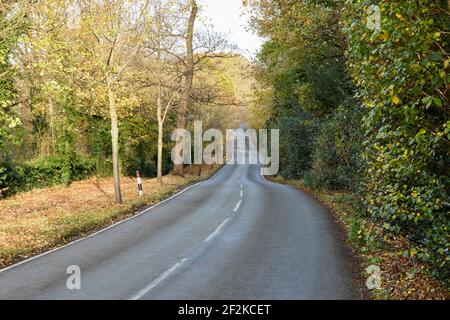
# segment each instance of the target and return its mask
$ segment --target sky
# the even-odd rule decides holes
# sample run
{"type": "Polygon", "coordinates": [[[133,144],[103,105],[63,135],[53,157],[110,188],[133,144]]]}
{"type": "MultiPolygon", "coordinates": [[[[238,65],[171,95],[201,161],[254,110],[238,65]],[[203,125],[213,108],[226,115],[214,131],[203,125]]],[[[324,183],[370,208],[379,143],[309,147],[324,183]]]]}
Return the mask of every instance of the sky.
{"type": "Polygon", "coordinates": [[[248,57],[253,57],[260,47],[262,43],[262,40],[252,32],[246,30],[248,20],[248,16],[243,16],[242,4],[242,0],[198,0],[202,7],[202,16],[207,18],[207,20],[214,25],[216,31],[229,34],[229,40],[238,46],[240,53],[248,57]]]}

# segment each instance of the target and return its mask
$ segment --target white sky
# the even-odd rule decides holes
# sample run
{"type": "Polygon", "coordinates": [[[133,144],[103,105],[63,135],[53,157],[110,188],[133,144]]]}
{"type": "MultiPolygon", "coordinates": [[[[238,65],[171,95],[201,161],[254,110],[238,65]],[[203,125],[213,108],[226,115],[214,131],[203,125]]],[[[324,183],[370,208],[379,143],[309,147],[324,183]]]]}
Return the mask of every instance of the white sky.
{"type": "Polygon", "coordinates": [[[248,57],[253,57],[260,47],[262,43],[261,39],[251,31],[246,31],[248,16],[243,16],[242,4],[242,0],[198,0],[202,8],[201,16],[214,25],[216,31],[229,34],[229,40],[238,46],[240,53],[248,57]]]}

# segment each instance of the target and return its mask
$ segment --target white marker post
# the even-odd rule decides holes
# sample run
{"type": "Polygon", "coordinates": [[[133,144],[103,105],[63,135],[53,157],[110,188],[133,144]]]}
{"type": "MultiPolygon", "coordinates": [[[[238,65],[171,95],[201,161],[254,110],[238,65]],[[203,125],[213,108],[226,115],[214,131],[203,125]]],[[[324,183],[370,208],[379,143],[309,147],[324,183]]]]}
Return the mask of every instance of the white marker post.
{"type": "Polygon", "coordinates": [[[140,173],[139,171],[136,171],[137,180],[138,188],[139,196],[143,196],[143,191],[142,182],[141,178],[140,173]]]}

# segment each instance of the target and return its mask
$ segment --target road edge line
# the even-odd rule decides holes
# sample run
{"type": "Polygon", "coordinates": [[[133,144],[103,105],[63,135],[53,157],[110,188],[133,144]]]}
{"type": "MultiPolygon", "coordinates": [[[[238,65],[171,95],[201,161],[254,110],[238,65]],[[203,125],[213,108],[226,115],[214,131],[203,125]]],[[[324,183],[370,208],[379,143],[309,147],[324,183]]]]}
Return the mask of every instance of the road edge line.
{"type": "Polygon", "coordinates": [[[161,201],[154,205],[139,212],[132,216],[101,229],[93,233],[83,237],[75,240],[63,245],[41,253],[1,269],[0,268],[0,273],[4,272],[44,256],[65,248],[69,246],[97,235],[121,224],[138,217],[149,211],[154,208],[178,196],[188,190],[203,183],[213,179],[222,171],[226,168],[226,163],[224,166],[207,179],[186,187],[168,198],[161,201]]]}

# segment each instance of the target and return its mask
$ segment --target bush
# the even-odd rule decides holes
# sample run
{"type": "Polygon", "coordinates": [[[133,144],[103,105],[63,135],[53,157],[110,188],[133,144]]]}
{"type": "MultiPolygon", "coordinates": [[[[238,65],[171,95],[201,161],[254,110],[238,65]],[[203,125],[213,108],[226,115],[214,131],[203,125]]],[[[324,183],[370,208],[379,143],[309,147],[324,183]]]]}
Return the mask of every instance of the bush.
{"type": "Polygon", "coordinates": [[[8,196],[18,192],[61,184],[67,185],[74,181],[84,179],[95,171],[95,162],[91,160],[83,158],[75,154],[69,156],[57,156],[45,158],[41,158],[21,165],[14,165],[9,161],[0,164],[0,190],[4,190],[2,196],[8,196]]]}
{"type": "Polygon", "coordinates": [[[312,165],[312,169],[305,174],[304,179],[306,186],[313,188],[323,188],[331,190],[336,190],[359,191],[360,174],[363,167],[363,162],[360,155],[362,149],[361,145],[362,139],[361,126],[362,110],[355,107],[354,101],[350,99],[345,107],[340,107],[332,114],[327,117],[322,123],[315,144],[312,165]]]}
{"type": "Polygon", "coordinates": [[[315,121],[307,119],[304,116],[298,117],[284,117],[278,120],[278,125],[280,132],[280,161],[281,175],[287,178],[295,178],[302,177],[305,172],[311,167],[311,157],[313,145],[313,140],[315,128],[315,121]]]}
{"type": "Polygon", "coordinates": [[[375,2],[380,8],[382,19],[382,28],[378,31],[366,28],[368,1],[347,1],[344,18],[349,41],[348,62],[353,77],[358,86],[358,97],[367,111],[363,124],[366,131],[365,152],[368,168],[365,173],[368,210],[373,220],[383,224],[386,232],[393,234],[402,233],[415,242],[416,247],[411,253],[434,266],[434,274],[448,280],[450,276],[450,239],[449,235],[450,221],[448,195],[450,185],[448,160],[450,156],[449,140],[450,132],[448,89],[450,63],[448,27],[450,20],[446,1],[395,1],[379,0],[375,2]]]}
{"type": "Polygon", "coordinates": [[[2,163],[0,163],[0,197],[5,197],[15,193],[20,190],[17,189],[24,184],[23,175],[21,168],[14,166],[11,161],[5,161],[2,163]]]}

